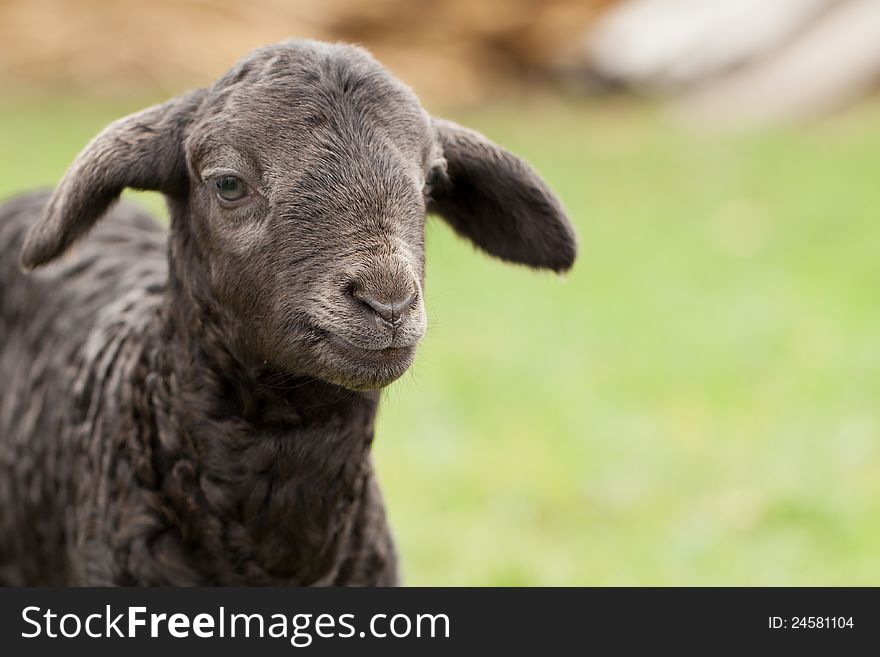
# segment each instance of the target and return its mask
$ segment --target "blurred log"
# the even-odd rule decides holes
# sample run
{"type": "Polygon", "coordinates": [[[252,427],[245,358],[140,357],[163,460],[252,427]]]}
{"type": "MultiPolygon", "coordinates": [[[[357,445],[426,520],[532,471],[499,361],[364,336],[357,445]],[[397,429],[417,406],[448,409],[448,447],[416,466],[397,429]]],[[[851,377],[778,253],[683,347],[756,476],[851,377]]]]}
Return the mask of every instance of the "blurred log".
{"type": "Polygon", "coordinates": [[[776,121],[816,117],[848,106],[880,88],[880,3],[876,0],[848,0],[838,4],[796,39],[758,65],[744,69],[705,87],[685,99],[683,107],[688,116],[714,122],[739,123],[776,121]]]}
{"type": "Polygon", "coordinates": [[[598,74],[616,83],[648,92],[673,92],[762,58],[792,38],[840,0],[675,0],[631,0],[604,14],[589,34],[587,45],[588,57],[598,74]]]}
{"type": "Polygon", "coordinates": [[[7,87],[16,84],[32,88],[87,90],[113,94],[131,92],[168,94],[190,85],[206,83],[224,71],[240,55],[254,47],[291,36],[358,42],[368,47],[396,73],[423,95],[450,104],[481,99],[514,82],[525,72],[548,74],[576,52],[586,26],[613,0],[465,0],[422,1],[404,0],[255,0],[247,3],[239,0],[63,0],[0,0],[0,83],[7,87]]]}

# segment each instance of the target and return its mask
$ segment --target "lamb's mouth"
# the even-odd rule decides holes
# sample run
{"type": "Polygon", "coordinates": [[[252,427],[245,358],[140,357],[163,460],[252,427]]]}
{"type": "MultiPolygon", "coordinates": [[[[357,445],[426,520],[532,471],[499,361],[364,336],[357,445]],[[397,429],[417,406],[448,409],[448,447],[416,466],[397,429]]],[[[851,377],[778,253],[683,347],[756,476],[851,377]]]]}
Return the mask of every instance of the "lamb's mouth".
{"type": "Polygon", "coordinates": [[[393,346],[373,349],[361,347],[332,332],[324,330],[321,333],[322,340],[332,354],[333,360],[347,371],[345,375],[347,386],[357,388],[376,388],[384,386],[401,376],[412,365],[417,346],[393,346]]]}

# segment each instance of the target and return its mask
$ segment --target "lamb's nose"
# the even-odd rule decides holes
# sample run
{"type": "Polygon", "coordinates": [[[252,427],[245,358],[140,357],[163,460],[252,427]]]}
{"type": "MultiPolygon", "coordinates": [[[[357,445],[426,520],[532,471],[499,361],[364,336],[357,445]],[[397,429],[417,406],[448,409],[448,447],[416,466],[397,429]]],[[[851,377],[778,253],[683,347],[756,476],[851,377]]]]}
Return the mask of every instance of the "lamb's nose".
{"type": "Polygon", "coordinates": [[[356,289],[351,293],[356,299],[370,308],[384,323],[394,326],[400,323],[407,315],[415,298],[415,292],[409,292],[405,294],[386,296],[372,294],[356,289]]]}

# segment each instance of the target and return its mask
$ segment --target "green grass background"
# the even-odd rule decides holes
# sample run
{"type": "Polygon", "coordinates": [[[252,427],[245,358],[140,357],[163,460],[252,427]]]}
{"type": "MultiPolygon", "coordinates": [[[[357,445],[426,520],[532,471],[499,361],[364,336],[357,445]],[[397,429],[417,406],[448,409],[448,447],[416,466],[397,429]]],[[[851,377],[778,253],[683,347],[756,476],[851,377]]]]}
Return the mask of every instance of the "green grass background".
{"type": "MultiPolygon", "coordinates": [[[[413,371],[385,392],[374,450],[408,584],[457,585],[880,584],[880,108],[868,107],[826,123],[721,136],[684,129],[654,109],[540,101],[457,116],[532,161],[562,197],[580,234],[580,259],[566,279],[502,264],[477,253],[436,219],[429,221],[427,301],[430,330],[413,371]]],[[[83,144],[107,122],[144,104],[8,98],[0,100],[0,195],[54,183],[83,144]]]]}

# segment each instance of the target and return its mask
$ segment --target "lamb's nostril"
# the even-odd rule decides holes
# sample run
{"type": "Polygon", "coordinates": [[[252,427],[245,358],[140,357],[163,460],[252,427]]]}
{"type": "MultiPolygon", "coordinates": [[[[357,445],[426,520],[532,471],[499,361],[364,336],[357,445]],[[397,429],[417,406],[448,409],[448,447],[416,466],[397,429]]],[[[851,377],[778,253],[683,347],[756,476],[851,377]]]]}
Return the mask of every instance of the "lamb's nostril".
{"type": "Polygon", "coordinates": [[[385,322],[392,325],[398,324],[406,317],[415,298],[415,293],[413,292],[393,298],[381,298],[377,295],[370,294],[360,290],[356,289],[351,292],[353,297],[370,308],[385,322]]]}

